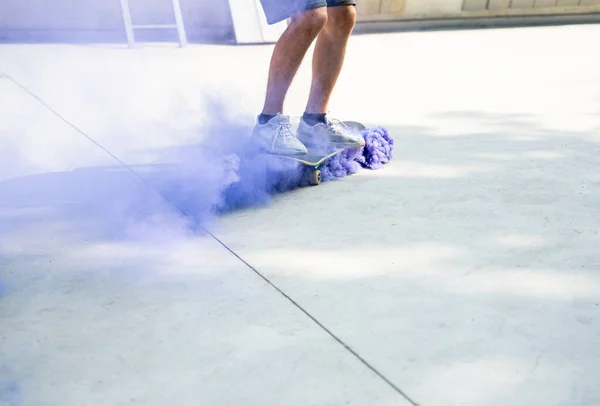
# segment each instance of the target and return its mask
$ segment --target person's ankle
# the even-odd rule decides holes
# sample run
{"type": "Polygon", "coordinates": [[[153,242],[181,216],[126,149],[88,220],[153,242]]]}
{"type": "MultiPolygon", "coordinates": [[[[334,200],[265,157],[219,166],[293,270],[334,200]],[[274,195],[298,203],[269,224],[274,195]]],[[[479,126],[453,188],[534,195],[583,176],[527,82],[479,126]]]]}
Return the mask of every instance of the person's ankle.
{"type": "Polygon", "coordinates": [[[276,116],[276,114],[270,115],[272,114],[267,114],[261,113],[258,117],[259,124],[262,125],[266,124],[269,121],[276,116]]]}
{"type": "Polygon", "coordinates": [[[302,118],[306,124],[312,126],[316,125],[320,123],[325,123],[326,125],[326,114],[324,113],[310,113],[304,112],[302,118]]]}

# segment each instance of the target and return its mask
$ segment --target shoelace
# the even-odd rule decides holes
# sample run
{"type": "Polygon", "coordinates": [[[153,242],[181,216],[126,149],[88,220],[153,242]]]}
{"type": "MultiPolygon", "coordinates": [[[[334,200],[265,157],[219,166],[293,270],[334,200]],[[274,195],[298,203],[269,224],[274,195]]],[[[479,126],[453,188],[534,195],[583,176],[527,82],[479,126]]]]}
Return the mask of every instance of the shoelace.
{"type": "Polygon", "coordinates": [[[291,131],[291,124],[286,122],[279,122],[275,130],[275,135],[274,135],[271,147],[273,150],[276,142],[279,137],[282,137],[284,141],[286,143],[292,139],[295,138],[291,131]]]}
{"type": "Polygon", "coordinates": [[[331,119],[327,118],[327,124],[328,128],[332,129],[335,133],[340,134],[344,134],[348,128],[343,122],[337,119],[331,119]]]}

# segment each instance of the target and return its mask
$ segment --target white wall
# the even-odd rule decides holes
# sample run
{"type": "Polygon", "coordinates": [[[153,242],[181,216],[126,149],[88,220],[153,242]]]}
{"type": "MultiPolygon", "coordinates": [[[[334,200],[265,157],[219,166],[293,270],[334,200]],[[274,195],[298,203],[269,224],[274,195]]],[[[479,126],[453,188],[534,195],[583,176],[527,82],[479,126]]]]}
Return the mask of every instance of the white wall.
{"type": "Polygon", "coordinates": [[[404,18],[413,17],[439,17],[440,15],[461,14],[462,0],[415,0],[413,1],[406,1],[404,18]]]}
{"type": "MultiPolygon", "coordinates": [[[[124,35],[122,16],[119,0],[0,0],[0,33],[15,35],[24,30],[50,34],[62,33],[67,36],[75,34],[102,37],[124,35]]],[[[224,38],[232,34],[231,18],[226,0],[180,0],[184,20],[189,37],[204,36],[210,39],[224,38]]],[[[173,23],[171,0],[130,0],[133,23],[173,23]]]]}

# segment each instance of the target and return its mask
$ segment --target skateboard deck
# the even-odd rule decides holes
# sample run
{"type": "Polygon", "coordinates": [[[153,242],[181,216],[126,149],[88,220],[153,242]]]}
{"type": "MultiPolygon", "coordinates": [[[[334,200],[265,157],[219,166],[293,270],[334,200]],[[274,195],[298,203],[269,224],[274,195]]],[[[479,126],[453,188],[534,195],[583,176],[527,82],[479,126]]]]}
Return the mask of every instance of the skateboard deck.
{"type": "MultiPolygon", "coordinates": [[[[266,153],[262,154],[272,157],[292,160],[309,167],[308,179],[311,185],[319,185],[322,180],[322,175],[319,169],[328,159],[349,148],[338,148],[327,151],[322,151],[312,148],[308,148],[308,153],[301,155],[290,155],[266,153]]],[[[355,121],[342,121],[353,132],[359,133],[366,128],[363,124],[355,121]]]]}

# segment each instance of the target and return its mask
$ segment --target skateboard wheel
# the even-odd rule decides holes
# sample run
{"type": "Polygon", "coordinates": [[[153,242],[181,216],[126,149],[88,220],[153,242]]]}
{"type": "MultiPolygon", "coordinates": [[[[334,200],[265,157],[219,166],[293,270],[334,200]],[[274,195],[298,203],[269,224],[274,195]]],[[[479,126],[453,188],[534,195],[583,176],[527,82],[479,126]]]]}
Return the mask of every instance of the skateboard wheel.
{"type": "Polygon", "coordinates": [[[310,178],[311,185],[318,185],[321,183],[322,179],[322,175],[320,170],[315,170],[311,173],[310,178]]]}

